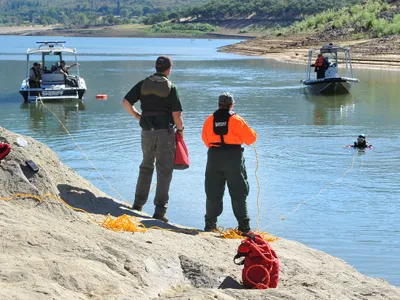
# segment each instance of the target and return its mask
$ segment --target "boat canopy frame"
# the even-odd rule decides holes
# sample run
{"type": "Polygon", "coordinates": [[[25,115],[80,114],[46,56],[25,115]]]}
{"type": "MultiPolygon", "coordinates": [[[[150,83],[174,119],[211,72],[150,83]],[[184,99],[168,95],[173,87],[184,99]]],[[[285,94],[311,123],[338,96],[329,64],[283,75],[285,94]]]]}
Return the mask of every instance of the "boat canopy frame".
{"type": "Polygon", "coordinates": [[[44,66],[45,58],[46,54],[51,53],[56,53],[60,56],[60,61],[63,59],[62,54],[65,53],[70,54],[74,56],[74,62],[76,65],[76,73],[79,78],[80,76],[79,71],[79,67],[77,57],[77,53],[76,48],[67,48],[62,44],[67,43],[64,41],[46,41],[42,42],[35,42],[41,45],[37,48],[27,49],[26,56],[27,54],[26,65],[26,78],[30,77],[29,76],[30,64],[30,55],[41,54],[41,61],[44,66]]]}
{"type": "Polygon", "coordinates": [[[328,44],[319,49],[310,49],[308,53],[307,79],[305,80],[310,80],[311,78],[311,72],[313,61],[313,55],[314,53],[319,51],[319,53],[323,55],[327,53],[331,54],[334,58],[337,67],[339,62],[338,53],[344,53],[345,73],[345,77],[349,78],[353,78],[354,77],[353,72],[350,53],[350,48],[348,47],[342,47],[331,44],[328,44]]]}

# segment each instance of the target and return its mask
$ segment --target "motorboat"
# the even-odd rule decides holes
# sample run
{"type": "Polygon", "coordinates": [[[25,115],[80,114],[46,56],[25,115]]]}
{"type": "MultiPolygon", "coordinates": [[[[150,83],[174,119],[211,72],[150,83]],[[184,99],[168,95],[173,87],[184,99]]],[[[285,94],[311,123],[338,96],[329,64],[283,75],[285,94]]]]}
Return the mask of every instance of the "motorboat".
{"type": "Polygon", "coordinates": [[[327,95],[334,94],[342,94],[349,93],[353,84],[359,82],[359,80],[353,76],[353,71],[350,54],[350,47],[342,47],[332,44],[328,44],[319,49],[310,49],[308,55],[308,61],[306,77],[302,82],[308,89],[315,93],[327,95]],[[317,54],[321,54],[320,56],[324,61],[322,73],[318,71],[314,62],[316,59],[317,54]],[[339,64],[343,64],[345,66],[339,68],[339,64]],[[316,73],[315,77],[312,73],[316,73]]]}
{"type": "Polygon", "coordinates": [[[79,64],[77,58],[77,52],[75,48],[68,48],[64,46],[65,41],[47,41],[36,43],[40,45],[36,48],[27,50],[26,73],[25,79],[22,82],[19,92],[23,97],[25,102],[53,100],[74,99],[82,100],[87,89],[85,81],[79,74],[79,64]],[[42,68],[38,70],[40,81],[34,86],[30,84],[29,75],[32,65],[41,63],[42,68]],[[60,63],[65,60],[69,63],[74,62],[71,66],[75,67],[68,69],[68,75],[60,73],[60,63]]]}

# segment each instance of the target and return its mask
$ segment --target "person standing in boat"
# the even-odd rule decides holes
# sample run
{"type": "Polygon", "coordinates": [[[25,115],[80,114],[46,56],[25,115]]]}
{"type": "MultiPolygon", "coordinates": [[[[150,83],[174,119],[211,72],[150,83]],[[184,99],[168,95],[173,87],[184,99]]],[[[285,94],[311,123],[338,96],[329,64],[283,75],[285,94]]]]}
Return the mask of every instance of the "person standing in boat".
{"type": "Polygon", "coordinates": [[[231,197],[232,206],[234,214],[238,222],[238,228],[242,233],[246,233],[250,231],[250,220],[247,209],[247,197],[249,192],[249,188],[242,145],[244,144],[249,145],[253,144],[257,138],[256,132],[248,126],[244,119],[232,111],[233,106],[235,102],[232,93],[224,93],[219,96],[218,103],[218,109],[206,119],[202,131],[202,139],[208,150],[208,155],[205,176],[206,208],[205,221],[205,231],[214,231],[217,227],[217,219],[221,214],[223,210],[223,197],[226,183],[228,185],[229,193],[231,197]]]}
{"type": "Polygon", "coordinates": [[[29,87],[32,88],[40,88],[41,78],[41,73],[40,64],[39,62],[35,62],[34,61],[33,66],[30,70],[29,75],[29,87]]]}
{"type": "Polygon", "coordinates": [[[324,56],[322,54],[318,54],[318,56],[315,62],[312,66],[316,69],[313,70],[317,73],[317,79],[324,78],[325,76],[324,60],[324,56]]]}
{"type": "Polygon", "coordinates": [[[183,136],[183,129],[182,108],[176,86],[169,79],[172,67],[172,61],[170,57],[166,56],[159,56],[156,61],[155,67],[156,73],[140,81],[127,93],[122,102],[122,104],[129,113],[138,120],[142,129],[141,140],[143,159],[139,171],[137,182],[134,202],[132,208],[136,210],[141,211],[148,199],[154,167],[154,162],[156,162],[157,181],[156,191],[154,201],[155,209],[153,218],[166,222],[169,222],[166,215],[169,199],[169,190],[174,167],[175,149],[175,135],[173,127],[175,125],[177,132],[183,136]],[[139,100],[141,104],[141,114],[133,105],[139,100]]]}
{"type": "MultiPolygon", "coordinates": [[[[41,88],[41,81],[42,73],[39,62],[34,62],[32,67],[29,72],[29,88],[32,89],[37,89],[41,88]]],[[[33,96],[37,96],[41,94],[37,91],[33,91],[29,93],[33,96]]],[[[28,100],[25,100],[25,104],[27,101],[28,100]]]]}

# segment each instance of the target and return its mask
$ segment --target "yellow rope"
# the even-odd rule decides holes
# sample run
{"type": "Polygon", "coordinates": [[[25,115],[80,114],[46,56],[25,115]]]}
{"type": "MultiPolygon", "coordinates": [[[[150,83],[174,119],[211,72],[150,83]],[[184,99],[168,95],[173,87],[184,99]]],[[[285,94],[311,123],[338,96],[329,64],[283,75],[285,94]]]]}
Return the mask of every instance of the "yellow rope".
{"type": "Polygon", "coordinates": [[[257,184],[258,189],[256,201],[257,205],[257,211],[256,226],[256,230],[259,230],[260,226],[259,224],[260,212],[260,205],[259,201],[260,193],[260,184],[257,173],[259,165],[258,155],[256,147],[254,142],[253,146],[255,154],[256,161],[256,165],[255,172],[254,172],[257,184]]]}
{"type": "MultiPolygon", "coordinates": [[[[243,239],[247,237],[243,236],[241,231],[237,228],[233,229],[232,228],[228,228],[224,229],[223,227],[218,227],[215,232],[219,234],[221,238],[232,239],[243,239]]],[[[267,241],[270,242],[274,242],[278,240],[278,237],[272,235],[267,232],[263,232],[256,230],[252,232],[260,235],[267,241]]]]}
{"type": "Polygon", "coordinates": [[[43,203],[45,198],[51,198],[56,200],[63,204],[70,209],[77,211],[82,212],[86,214],[90,221],[107,229],[117,231],[146,232],[146,227],[134,217],[128,216],[125,214],[116,218],[114,221],[110,215],[109,215],[101,222],[96,221],[89,212],[83,209],[74,207],[67,203],[61,198],[51,194],[45,194],[41,196],[35,196],[35,195],[19,193],[14,195],[10,197],[0,197],[0,200],[5,201],[9,201],[19,197],[30,198],[37,200],[39,203],[43,203]]]}
{"type": "Polygon", "coordinates": [[[322,192],[326,190],[331,186],[335,184],[341,180],[354,168],[355,162],[355,154],[352,159],[352,163],[350,168],[343,173],[341,177],[334,181],[327,184],[316,194],[310,198],[306,200],[299,203],[296,209],[284,215],[279,219],[284,220],[285,220],[285,216],[292,214],[298,211],[302,205],[314,199],[319,196],[322,192]]]}
{"type": "MultiPolygon", "coordinates": [[[[282,221],[286,220],[286,216],[289,215],[293,214],[299,210],[302,205],[307,203],[312,200],[318,197],[322,192],[326,190],[331,186],[335,184],[344,178],[347,174],[353,170],[355,163],[355,158],[357,154],[358,153],[355,153],[352,158],[352,163],[349,169],[344,172],[341,176],[341,177],[336,180],[325,185],[320,191],[310,198],[307,199],[298,203],[297,208],[292,211],[285,214],[280,217],[280,221],[282,221]]],[[[263,229],[267,227],[268,225],[261,228],[262,229],[263,229]]],[[[278,222],[273,223],[275,224],[278,223],[278,222]]]]}
{"type": "Polygon", "coordinates": [[[115,231],[120,231],[141,232],[145,232],[146,228],[141,222],[137,221],[136,217],[132,217],[129,216],[125,214],[118,217],[114,220],[109,213],[106,219],[105,219],[101,225],[102,227],[115,231]],[[132,222],[132,218],[133,218],[134,222],[132,222]]]}
{"type": "Polygon", "coordinates": [[[43,199],[41,197],[28,194],[20,193],[16,194],[12,195],[14,196],[8,197],[0,197],[0,200],[6,201],[10,201],[14,199],[19,197],[24,198],[31,198],[36,200],[40,202],[38,203],[43,203],[43,199]]]}

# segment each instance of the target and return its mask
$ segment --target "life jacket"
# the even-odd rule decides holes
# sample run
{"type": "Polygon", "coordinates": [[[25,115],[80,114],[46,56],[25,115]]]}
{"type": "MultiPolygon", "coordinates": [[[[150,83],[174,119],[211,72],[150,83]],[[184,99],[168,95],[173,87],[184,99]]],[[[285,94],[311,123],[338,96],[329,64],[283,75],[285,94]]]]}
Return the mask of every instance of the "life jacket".
{"type": "Polygon", "coordinates": [[[261,289],[276,288],[279,280],[279,261],[275,252],[268,243],[268,242],[264,240],[262,236],[257,234],[249,233],[246,239],[242,241],[238,248],[238,251],[234,258],[235,265],[244,265],[242,273],[242,278],[243,284],[246,288],[257,289],[261,289]],[[244,260],[237,263],[236,258],[245,257],[244,260]]]}
{"type": "Polygon", "coordinates": [[[9,153],[11,149],[10,145],[6,143],[0,143],[0,161],[4,159],[9,153]]]}
{"type": "Polygon", "coordinates": [[[316,60],[314,65],[316,66],[314,67],[322,67],[324,64],[324,58],[322,55],[320,58],[319,56],[316,60]]]}
{"type": "Polygon", "coordinates": [[[212,143],[213,145],[218,146],[222,146],[226,145],[224,139],[224,135],[228,135],[229,124],[229,120],[231,116],[235,115],[235,112],[225,109],[218,109],[218,110],[214,112],[213,117],[214,117],[213,124],[213,130],[215,134],[220,136],[220,142],[214,143],[212,143]]]}
{"type": "Polygon", "coordinates": [[[142,115],[140,122],[140,126],[144,129],[170,129],[173,123],[174,125],[170,104],[168,97],[170,95],[172,88],[172,84],[166,76],[159,74],[155,74],[144,79],[141,85],[140,96],[142,115]]]}
{"type": "Polygon", "coordinates": [[[143,116],[166,115],[171,114],[170,109],[169,103],[167,99],[171,91],[172,84],[166,76],[156,74],[145,78],[141,86],[140,97],[142,113],[143,116]]]}
{"type": "Polygon", "coordinates": [[[35,74],[35,78],[34,81],[39,81],[41,78],[40,69],[38,74],[38,71],[37,73],[34,67],[31,68],[31,69],[34,73],[35,74]]]}

